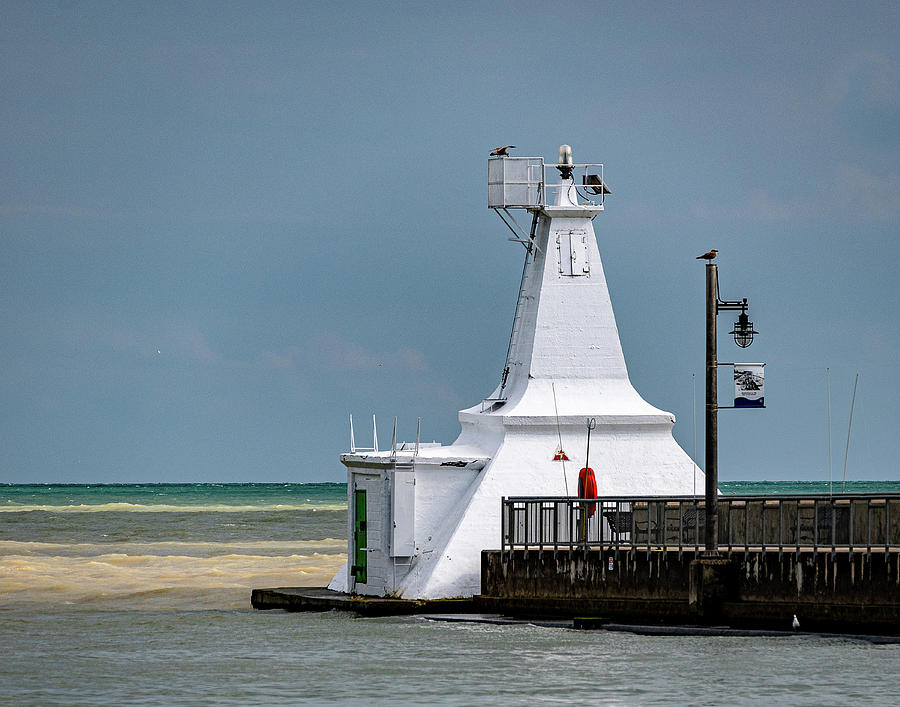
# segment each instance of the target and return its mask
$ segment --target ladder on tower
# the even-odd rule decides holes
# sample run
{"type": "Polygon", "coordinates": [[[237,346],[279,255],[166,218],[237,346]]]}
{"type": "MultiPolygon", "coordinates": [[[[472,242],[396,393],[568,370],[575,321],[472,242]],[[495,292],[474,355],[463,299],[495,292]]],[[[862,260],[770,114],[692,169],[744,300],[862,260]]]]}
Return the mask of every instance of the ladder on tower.
{"type": "Polygon", "coordinates": [[[510,371],[510,366],[514,365],[512,358],[516,350],[521,323],[527,298],[525,294],[525,286],[527,278],[529,264],[533,261],[534,250],[535,246],[534,240],[538,218],[538,212],[534,212],[529,237],[529,242],[526,246],[526,254],[519,289],[516,308],[508,348],[505,365],[502,375],[499,400],[505,400],[504,391],[510,371]]]}

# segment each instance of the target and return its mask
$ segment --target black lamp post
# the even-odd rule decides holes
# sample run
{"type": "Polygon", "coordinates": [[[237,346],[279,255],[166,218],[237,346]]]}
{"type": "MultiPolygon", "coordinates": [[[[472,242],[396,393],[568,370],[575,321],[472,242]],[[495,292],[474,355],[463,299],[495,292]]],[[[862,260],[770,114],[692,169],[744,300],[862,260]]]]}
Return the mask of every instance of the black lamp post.
{"type": "Polygon", "coordinates": [[[756,332],[746,313],[747,307],[747,299],[731,301],[719,299],[718,288],[717,266],[709,259],[706,265],[706,405],[705,428],[705,470],[706,476],[705,499],[706,515],[705,538],[705,556],[714,556],[718,555],[718,524],[717,413],[719,408],[717,402],[717,347],[716,342],[717,328],[716,324],[718,312],[725,310],[740,310],[741,313],[731,332],[737,345],[742,348],[749,347],[756,332]]]}

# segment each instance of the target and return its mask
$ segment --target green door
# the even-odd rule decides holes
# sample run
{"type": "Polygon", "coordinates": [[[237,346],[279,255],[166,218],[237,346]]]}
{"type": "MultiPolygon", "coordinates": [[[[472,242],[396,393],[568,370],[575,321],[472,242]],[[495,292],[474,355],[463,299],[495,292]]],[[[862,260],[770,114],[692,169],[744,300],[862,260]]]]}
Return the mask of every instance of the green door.
{"type": "Polygon", "coordinates": [[[366,520],[366,490],[356,490],[354,498],[354,555],[351,571],[357,583],[367,583],[367,553],[366,549],[367,543],[366,520]]]}

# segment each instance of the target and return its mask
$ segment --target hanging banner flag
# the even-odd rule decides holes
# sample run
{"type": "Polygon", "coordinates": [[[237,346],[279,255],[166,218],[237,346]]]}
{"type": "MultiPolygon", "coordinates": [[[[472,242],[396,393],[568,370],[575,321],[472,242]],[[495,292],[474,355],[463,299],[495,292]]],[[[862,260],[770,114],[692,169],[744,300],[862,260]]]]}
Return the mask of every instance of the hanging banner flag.
{"type": "Polygon", "coordinates": [[[734,398],[734,407],[739,408],[764,408],[764,364],[742,364],[734,363],[734,383],[735,387],[734,398]]]}

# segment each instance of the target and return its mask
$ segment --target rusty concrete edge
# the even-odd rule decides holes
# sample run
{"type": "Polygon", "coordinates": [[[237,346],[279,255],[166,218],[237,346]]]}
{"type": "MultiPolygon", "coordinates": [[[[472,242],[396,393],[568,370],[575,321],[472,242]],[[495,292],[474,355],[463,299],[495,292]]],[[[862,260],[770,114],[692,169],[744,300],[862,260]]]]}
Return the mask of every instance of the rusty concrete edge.
{"type": "Polygon", "coordinates": [[[251,590],[251,607],[260,610],[272,610],[277,609],[294,612],[310,611],[321,612],[336,610],[353,612],[361,615],[372,616],[407,615],[429,613],[471,613],[475,611],[474,599],[407,600],[396,598],[386,598],[368,597],[338,593],[322,588],[271,588],[251,590]]]}

